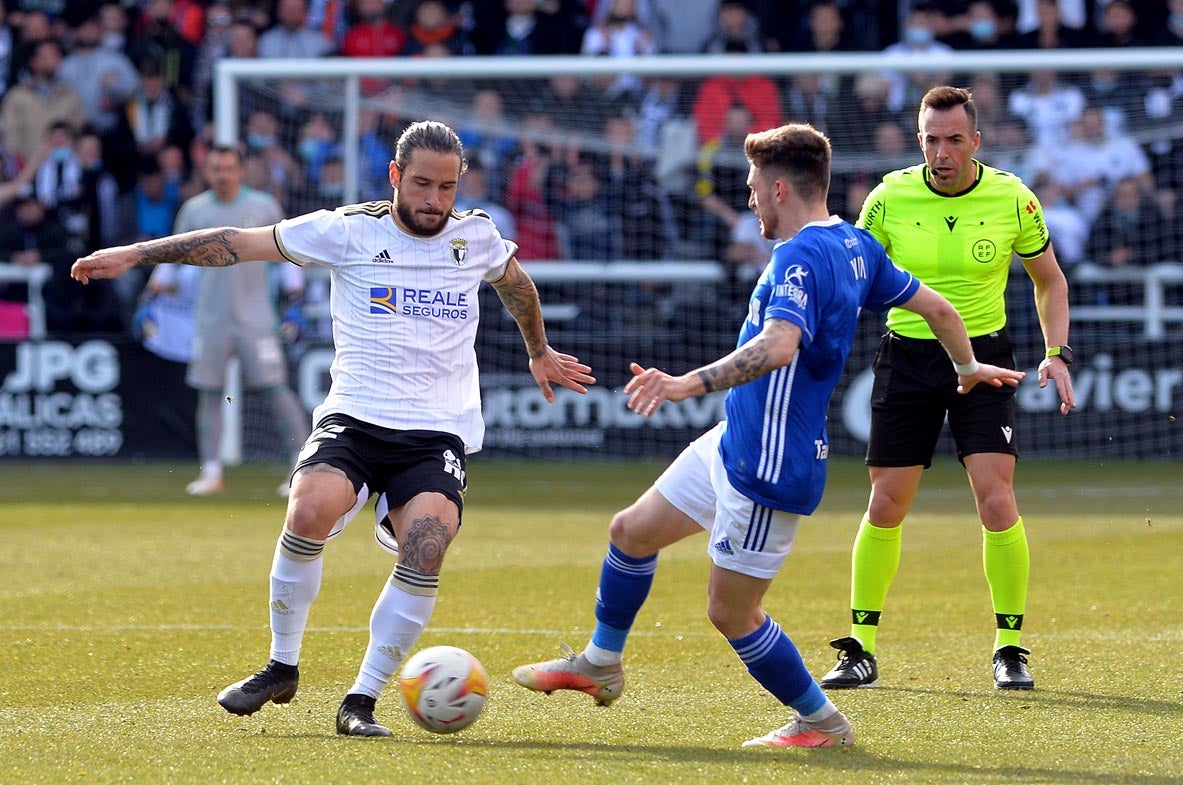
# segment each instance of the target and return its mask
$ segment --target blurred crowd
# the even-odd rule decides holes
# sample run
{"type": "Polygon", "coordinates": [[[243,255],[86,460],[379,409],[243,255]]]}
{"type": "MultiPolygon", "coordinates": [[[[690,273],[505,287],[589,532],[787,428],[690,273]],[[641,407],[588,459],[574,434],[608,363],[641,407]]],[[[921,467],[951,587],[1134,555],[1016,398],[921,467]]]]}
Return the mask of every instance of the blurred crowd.
{"type": "MultiPolygon", "coordinates": [[[[213,137],[211,84],[218,59],[349,57],[437,58],[479,55],[576,55],[622,57],[667,53],[884,52],[951,56],[947,71],[909,75],[895,73],[720,76],[698,79],[557,76],[532,80],[363,80],[357,144],[359,199],[390,198],[386,170],[393,138],[428,105],[457,128],[472,160],[457,205],[488,209],[529,260],[687,259],[725,261],[737,284],[766,262],[769,248],[748,210],[742,142],[748,132],[792,121],[810,122],[831,136],[835,152],[832,209],[851,220],[883,172],[921,161],[914,134],[916,106],[929,85],[947,82],[971,87],[979,104],[983,161],[1018,173],[1044,202],[1060,261],[1068,268],[1086,260],[1113,267],[1183,259],[1183,72],[1176,68],[1137,73],[1098,68],[1086,73],[965,74],[956,70],[956,51],[1183,45],[1183,0],[948,0],[881,3],[825,0],[3,0],[0,14],[0,264],[50,264],[55,275],[45,292],[51,334],[124,331],[144,280],[136,277],[81,289],[68,283],[69,263],[91,249],[169,234],[181,202],[205,189],[201,165],[213,137]]],[[[324,84],[292,78],[242,95],[240,141],[246,160],[246,185],[274,193],[289,215],[339,204],[346,194],[341,112],[325,111],[324,84]]],[[[0,284],[0,301],[20,299],[17,284],[0,284]]],[[[1089,301],[1110,301],[1112,293],[1092,290],[1089,301]]]]}

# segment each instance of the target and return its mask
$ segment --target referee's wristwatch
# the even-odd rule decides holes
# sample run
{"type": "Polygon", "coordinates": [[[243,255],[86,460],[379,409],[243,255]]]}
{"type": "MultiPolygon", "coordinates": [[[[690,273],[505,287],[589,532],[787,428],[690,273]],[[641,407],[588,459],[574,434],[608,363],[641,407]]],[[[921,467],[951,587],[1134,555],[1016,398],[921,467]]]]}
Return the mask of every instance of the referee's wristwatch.
{"type": "Polygon", "coordinates": [[[1047,348],[1046,358],[1059,357],[1066,366],[1072,364],[1073,360],[1073,351],[1071,347],[1067,345],[1062,345],[1058,346],[1047,348]]]}

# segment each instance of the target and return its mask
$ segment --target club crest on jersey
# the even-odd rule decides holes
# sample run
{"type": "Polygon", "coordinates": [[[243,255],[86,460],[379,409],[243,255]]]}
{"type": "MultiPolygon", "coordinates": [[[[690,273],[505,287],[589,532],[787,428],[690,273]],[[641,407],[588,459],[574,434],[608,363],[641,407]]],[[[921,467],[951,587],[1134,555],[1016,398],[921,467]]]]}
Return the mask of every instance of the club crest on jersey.
{"type": "Polygon", "coordinates": [[[450,241],[451,256],[456,265],[460,266],[464,264],[466,260],[468,249],[468,245],[466,240],[462,238],[457,238],[450,241]]]}
{"type": "Polygon", "coordinates": [[[809,273],[799,265],[791,265],[784,273],[783,282],[775,287],[775,296],[788,298],[800,308],[805,308],[809,297],[804,289],[805,279],[809,273]]]}

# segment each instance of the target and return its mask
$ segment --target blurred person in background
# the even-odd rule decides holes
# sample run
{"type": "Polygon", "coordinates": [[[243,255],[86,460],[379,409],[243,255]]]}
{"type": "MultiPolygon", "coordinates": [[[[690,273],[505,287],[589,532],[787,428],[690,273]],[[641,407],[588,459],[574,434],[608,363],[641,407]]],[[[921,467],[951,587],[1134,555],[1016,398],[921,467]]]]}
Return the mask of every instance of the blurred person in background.
{"type": "Polygon", "coordinates": [[[85,122],[86,112],[76,90],[58,76],[62,58],[62,48],[56,40],[46,39],[33,45],[28,65],[28,74],[21,82],[8,90],[0,102],[0,118],[2,122],[5,147],[27,161],[34,157],[55,122],[65,123],[75,130],[80,129],[85,122]]]}
{"type": "MultiPolygon", "coordinates": [[[[288,384],[286,362],[278,332],[276,312],[272,303],[266,265],[233,266],[202,271],[195,308],[195,342],[186,382],[198,391],[197,426],[200,475],[185,488],[193,497],[221,494],[225,488],[220,453],[222,434],[222,411],[227,364],[232,356],[239,359],[245,390],[260,393],[280,425],[285,445],[293,458],[308,433],[308,418],[288,384]]],[[[176,233],[233,225],[246,229],[274,224],[283,218],[282,208],[271,196],[242,186],[243,156],[236,147],[214,146],[205,159],[204,170],[210,189],[183,203],[173,228],[176,233]]],[[[170,289],[178,269],[172,265],[158,265],[148,283],[156,290],[170,289]]],[[[298,267],[284,265],[291,270],[282,287],[289,298],[298,298],[304,284],[298,267]]],[[[286,497],[289,484],[282,484],[278,493],[286,497]]]]}

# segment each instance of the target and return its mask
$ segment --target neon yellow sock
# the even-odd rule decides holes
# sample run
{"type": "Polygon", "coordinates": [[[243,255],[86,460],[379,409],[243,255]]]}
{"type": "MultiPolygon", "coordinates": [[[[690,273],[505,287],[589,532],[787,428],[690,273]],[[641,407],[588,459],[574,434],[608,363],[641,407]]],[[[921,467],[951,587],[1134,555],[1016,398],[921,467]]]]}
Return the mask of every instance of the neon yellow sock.
{"type": "Polygon", "coordinates": [[[856,638],[862,643],[864,650],[871,654],[875,653],[877,628],[888,590],[895,576],[900,561],[902,530],[902,525],[892,528],[875,527],[865,515],[858,530],[852,551],[851,605],[852,611],[851,636],[856,638]]]}
{"type": "Polygon", "coordinates": [[[983,567],[990,589],[997,628],[994,646],[995,650],[1008,645],[1019,646],[1029,578],[1029,548],[1021,516],[1012,527],[1002,532],[995,532],[983,529],[983,567]]]}

